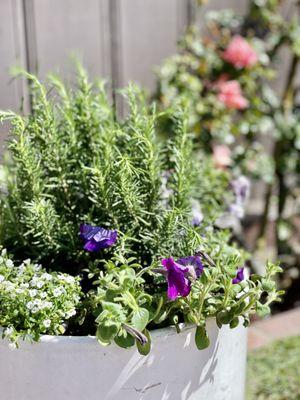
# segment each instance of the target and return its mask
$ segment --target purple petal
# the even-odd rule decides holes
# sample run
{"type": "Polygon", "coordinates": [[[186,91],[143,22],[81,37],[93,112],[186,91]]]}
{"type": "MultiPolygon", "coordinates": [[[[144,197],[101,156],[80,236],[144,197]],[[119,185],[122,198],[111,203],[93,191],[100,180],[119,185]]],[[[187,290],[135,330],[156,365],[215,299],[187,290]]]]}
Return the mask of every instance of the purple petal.
{"type": "Polygon", "coordinates": [[[162,260],[162,264],[167,271],[167,275],[168,289],[167,295],[170,300],[175,300],[179,296],[185,297],[189,294],[191,289],[191,285],[189,281],[184,275],[188,272],[188,268],[184,268],[184,266],[178,264],[171,258],[166,258],[162,260]]]}
{"type": "Polygon", "coordinates": [[[237,284],[244,280],[244,268],[242,267],[238,269],[236,277],[233,280],[232,278],[232,283],[235,284],[237,284]]]}
{"type": "Polygon", "coordinates": [[[177,260],[177,263],[181,265],[186,266],[188,269],[190,274],[195,278],[197,278],[202,274],[204,266],[199,256],[189,256],[187,257],[181,258],[177,260]]]}
{"type": "Polygon", "coordinates": [[[117,230],[108,230],[104,228],[90,225],[88,224],[80,224],[80,236],[84,243],[84,249],[91,252],[96,252],[104,248],[107,248],[115,244],[117,237],[117,230]]]}

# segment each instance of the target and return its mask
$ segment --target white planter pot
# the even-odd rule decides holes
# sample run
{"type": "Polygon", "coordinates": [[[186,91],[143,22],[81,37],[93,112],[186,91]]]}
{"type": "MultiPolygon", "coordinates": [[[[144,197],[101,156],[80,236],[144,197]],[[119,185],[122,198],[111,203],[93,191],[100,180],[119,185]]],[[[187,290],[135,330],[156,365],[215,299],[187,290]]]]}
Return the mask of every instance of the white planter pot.
{"type": "Polygon", "coordinates": [[[215,320],[210,319],[207,327],[211,342],[210,348],[198,352],[194,343],[194,328],[186,328],[181,334],[177,334],[173,328],[162,329],[152,332],[152,351],[147,357],[139,355],[136,349],[125,350],[113,345],[104,348],[92,337],[58,337],[44,336],[37,344],[21,343],[20,349],[11,349],[6,340],[0,340],[0,400],[162,400],[244,400],[244,392],[246,357],[246,342],[247,330],[241,326],[231,331],[226,325],[219,330],[215,324],[215,320]]]}

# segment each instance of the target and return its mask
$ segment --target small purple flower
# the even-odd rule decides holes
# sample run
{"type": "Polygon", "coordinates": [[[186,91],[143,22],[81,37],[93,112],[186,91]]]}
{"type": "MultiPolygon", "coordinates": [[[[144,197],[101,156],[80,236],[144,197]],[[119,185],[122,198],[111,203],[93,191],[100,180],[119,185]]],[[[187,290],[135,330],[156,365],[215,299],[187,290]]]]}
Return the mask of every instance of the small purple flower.
{"type": "Polygon", "coordinates": [[[238,203],[245,203],[249,196],[250,192],[250,182],[248,178],[242,175],[243,176],[240,176],[236,179],[231,182],[231,186],[233,190],[235,196],[238,203]]]}
{"type": "Polygon", "coordinates": [[[196,279],[200,276],[203,271],[204,266],[203,265],[199,256],[189,256],[187,257],[181,258],[177,260],[177,263],[188,268],[188,273],[191,278],[196,279]]]}
{"type": "Polygon", "coordinates": [[[193,227],[198,226],[202,223],[204,217],[201,210],[201,207],[198,201],[193,199],[191,204],[192,214],[192,219],[191,223],[193,227]]]}
{"type": "Polygon", "coordinates": [[[243,219],[245,212],[245,205],[250,193],[250,182],[248,178],[244,176],[241,176],[231,182],[231,186],[235,197],[234,201],[229,207],[229,212],[234,216],[239,219],[243,219]]]}
{"type": "Polygon", "coordinates": [[[244,280],[244,268],[242,267],[238,269],[236,276],[232,281],[233,284],[237,284],[244,280]]]}
{"type": "Polygon", "coordinates": [[[179,296],[186,297],[190,292],[191,288],[191,284],[189,280],[185,276],[188,272],[188,268],[175,262],[172,258],[166,258],[162,260],[162,264],[165,268],[167,272],[168,291],[167,292],[168,298],[171,300],[175,300],[179,296]]]}
{"type": "Polygon", "coordinates": [[[191,287],[191,280],[195,280],[200,276],[203,271],[204,267],[199,256],[189,256],[177,260],[176,262],[171,258],[166,258],[162,260],[162,264],[165,268],[165,274],[167,279],[168,285],[168,290],[167,295],[170,300],[175,300],[179,296],[186,297],[190,293],[191,287]]]}
{"type": "Polygon", "coordinates": [[[108,230],[104,228],[90,225],[88,224],[80,224],[80,236],[84,243],[84,250],[91,252],[97,252],[102,249],[110,247],[116,243],[117,237],[117,230],[108,230]]]}

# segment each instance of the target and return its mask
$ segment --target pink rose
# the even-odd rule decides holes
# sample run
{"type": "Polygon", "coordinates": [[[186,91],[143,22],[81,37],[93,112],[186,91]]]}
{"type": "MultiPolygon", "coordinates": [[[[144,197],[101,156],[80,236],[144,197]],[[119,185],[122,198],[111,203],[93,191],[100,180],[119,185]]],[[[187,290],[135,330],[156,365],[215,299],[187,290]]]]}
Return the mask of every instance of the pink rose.
{"type": "Polygon", "coordinates": [[[224,169],[228,167],[231,163],[232,162],[231,157],[231,152],[230,148],[226,145],[214,145],[213,148],[213,153],[212,157],[214,164],[217,168],[224,169]]]}
{"type": "Polygon", "coordinates": [[[227,48],[223,54],[223,59],[238,68],[250,67],[257,63],[258,59],[256,52],[254,50],[244,38],[236,34],[232,39],[227,48]]]}
{"type": "Polygon", "coordinates": [[[240,85],[238,81],[234,80],[225,81],[224,79],[220,79],[217,83],[216,86],[219,91],[218,96],[218,100],[222,102],[226,107],[234,109],[243,109],[247,108],[249,104],[247,98],[243,97],[240,85]]]}

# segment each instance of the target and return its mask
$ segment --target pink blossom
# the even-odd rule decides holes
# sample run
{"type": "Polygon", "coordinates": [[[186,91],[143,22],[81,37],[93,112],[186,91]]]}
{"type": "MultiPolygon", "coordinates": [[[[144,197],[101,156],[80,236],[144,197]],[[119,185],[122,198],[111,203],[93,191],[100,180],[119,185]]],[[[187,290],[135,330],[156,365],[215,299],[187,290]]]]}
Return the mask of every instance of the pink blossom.
{"type": "Polygon", "coordinates": [[[244,38],[236,34],[232,39],[227,48],[223,54],[223,59],[238,68],[250,67],[257,63],[258,59],[256,52],[254,50],[244,38]]]}
{"type": "Polygon", "coordinates": [[[219,91],[218,96],[218,100],[222,102],[226,107],[234,109],[244,109],[248,107],[248,101],[242,94],[241,88],[239,82],[235,80],[226,81],[223,79],[221,79],[217,82],[216,86],[219,91]]]}
{"type": "Polygon", "coordinates": [[[213,154],[212,156],[214,164],[217,168],[224,169],[228,167],[231,163],[232,162],[231,157],[231,152],[230,148],[226,145],[214,145],[213,148],[213,154]]]}

